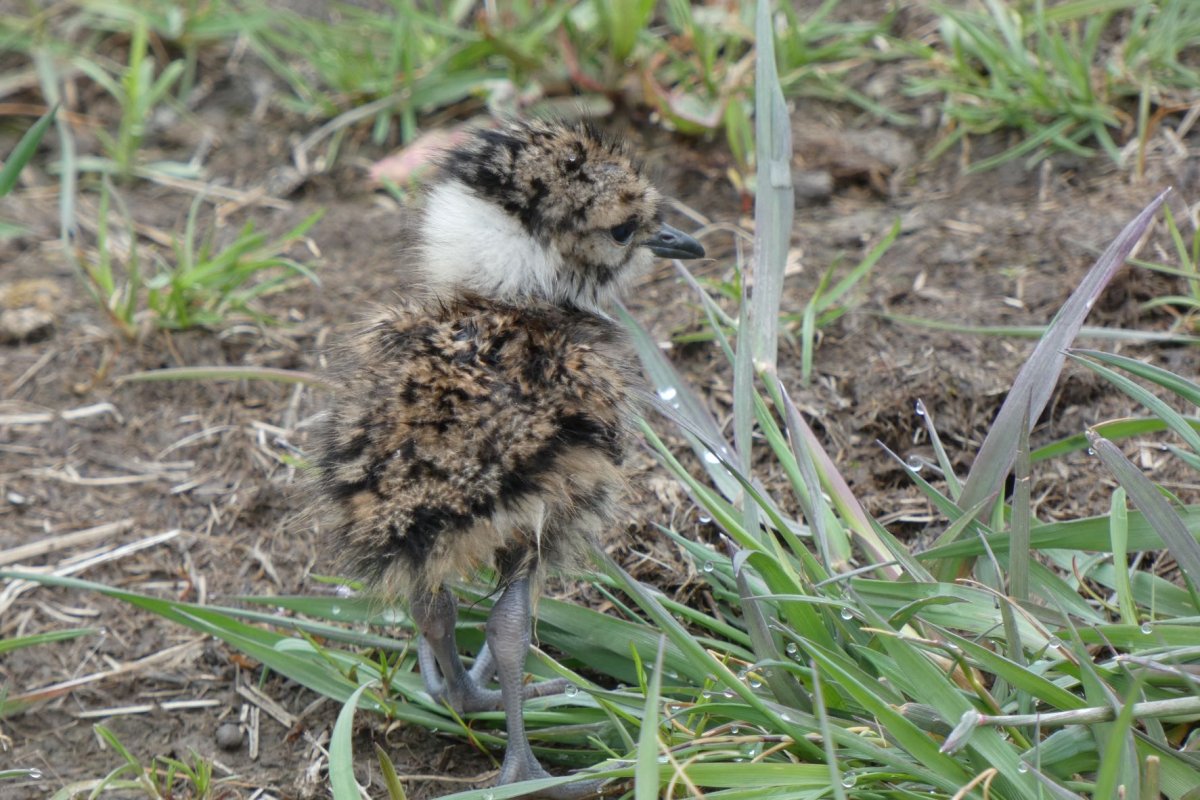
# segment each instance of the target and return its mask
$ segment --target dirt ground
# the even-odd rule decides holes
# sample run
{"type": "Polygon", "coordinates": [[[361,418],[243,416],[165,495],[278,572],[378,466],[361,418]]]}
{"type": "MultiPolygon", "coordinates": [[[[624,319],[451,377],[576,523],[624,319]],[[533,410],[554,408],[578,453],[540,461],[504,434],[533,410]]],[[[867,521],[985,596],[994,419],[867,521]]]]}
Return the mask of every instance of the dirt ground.
{"type": "MultiPolygon", "coordinates": [[[[333,170],[290,181],[291,143],[316,125],[257,102],[270,75],[258,64],[217,52],[204,58],[205,95],[189,118],[156,118],[149,147],[155,156],[185,160],[205,146],[207,179],[246,200],[227,200],[221,236],[229,238],[247,221],[278,235],[322,207],[327,213],[311,233],[321,287],[300,283],[264,304],[283,324],[266,328],[246,319],[211,331],[149,332],[135,342],[119,337],[73,272],[58,245],[56,179],[36,169],[26,190],[0,204],[0,216],[25,223],[29,233],[0,243],[0,284],[44,280],[39,292],[3,296],[11,307],[42,304],[54,326],[32,339],[0,344],[0,559],[12,548],[103,525],[97,539],[19,561],[22,566],[69,564],[68,559],[125,545],[144,546],[79,573],[81,578],[174,598],[211,601],[230,596],[330,592],[309,576],[328,568],[318,530],[298,516],[302,501],[286,457],[303,448],[327,398],[314,389],[257,381],[120,384],[119,377],[136,370],[183,365],[254,365],[321,372],[327,347],[373,303],[404,290],[392,269],[398,205],[368,182],[366,167],[389,152],[355,131],[333,170]]],[[[931,510],[878,442],[902,455],[930,453],[913,402],[923,398],[963,472],[1031,344],[1028,340],[951,333],[888,321],[883,312],[978,325],[1046,323],[1102,248],[1166,184],[1181,189],[1171,204],[1178,218],[1200,171],[1200,133],[1193,130],[1179,147],[1156,135],[1140,180],[1097,157],[967,175],[954,151],[931,165],[922,157],[937,137],[936,113],[921,128],[888,128],[848,107],[799,101],[793,114],[799,207],[793,237],[797,261],[786,285],[785,310],[801,310],[825,267],[836,257],[852,265],[900,218],[903,234],[857,291],[857,307],[822,333],[812,385],[800,384],[798,351],[786,346],[780,362],[784,378],[858,496],[895,534],[920,540],[938,528],[931,510]]],[[[325,797],[323,752],[338,706],[277,676],[260,683],[252,664],[225,646],[104,597],[43,588],[17,594],[0,589],[0,638],[77,626],[96,626],[102,635],[17,651],[0,658],[0,681],[11,696],[77,679],[79,686],[1,723],[0,766],[37,767],[42,781],[4,785],[7,798],[41,798],[74,781],[99,778],[121,762],[101,745],[91,726],[103,720],[138,757],[203,755],[218,764],[217,777],[232,776],[215,797],[325,797]],[[266,704],[263,694],[283,712],[260,714],[258,751],[218,746],[218,730],[266,704]],[[195,707],[162,707],[173,701],[203,701],[195,707]],[[145,704],[144,713],[105,712],[145,704]]],[[[710,278],[730,278],[734,226],[749,228],[744,199],[726,177],[732,161],[721,144],[681,139],[660,130],[638,109],[622,109],[604,124],[635,141],[660,186],[710,223],[702,236],[712,258],[695,269],[710,278]]],[[[667,475],[645,455],[639,462],[632,516],[611,531],[610,548],[644,580],[687,593],[693,568],[651,525],[669,524],[691,536],[714,537],[667,475]]],[[[403,726],[386,731],[371,728],[409,780],[410,798],[434,797],[490,778],[493,760],[461,742],[403,726]]],[[[1089,374],[1069,368],[1034,440],[1043,443],[1137,409],[1089,374]]],[[[1042,519],[1104,509],[1109,489],[1083,454],[1039,467],[1034,495],[1042,519]]],[[[1126,268],[1105,294],[1088,324],[1167,331],[1176,321],[1167,310],[1140,311],[1140,302],[1185,288],[1162,276],[1126,268]]],[[[629,306],[660,340],[701,328],[702,316],[665,262],[632,291],[629,306]]],[[[192,195],[144,181],[121,190],[145,236],[181,231],[192,195]]],[[[729,376],[714,346],[672,346],[670,355],[723,419],[729,415],[729,376]]],[[[1188,375],[1192,348],[1088,342],[1142,356],[1188,375]]],[[[110,123],[115,109],[90,89],[73,109],[110,123]]],[[[982,158],[1009,143],[1000,138],[973,143],[970,158],[982,158]]],[[[1142,254],[1167,261],[1161,229],[1142,254]]],[[[86,124],[76,128],[81,152],[97,148],[86,124]]],[[[860,77],[878,86],[898,79],[886,70],[860,77]]],[[[702,225],[679,214],[672,223],[693,230],[702,225]]],[[[81,212],[94,220],[94,198],[81,212]]]]}

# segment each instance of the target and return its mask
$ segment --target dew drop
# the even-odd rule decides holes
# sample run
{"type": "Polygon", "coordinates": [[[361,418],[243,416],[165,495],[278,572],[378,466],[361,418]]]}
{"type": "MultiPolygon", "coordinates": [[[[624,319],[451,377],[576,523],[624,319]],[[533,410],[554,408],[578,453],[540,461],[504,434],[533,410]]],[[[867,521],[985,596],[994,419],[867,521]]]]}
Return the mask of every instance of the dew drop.
{"type": "Polygon", "coordinates": [[[780,716],[781,721],[786,722],[790,722],[791,720],[790,716],[786,713],[781,713],[780,716]]]}
{"type": "Polygon", "coordinates": [[[712,523],[712,517],[706,514],[702,514],[698,515],[698,520],[699,524],[706,525],[712,523]]]}
{"type": "Polygon", "coordinates": [[[1140,628],[1141,633],[1147,635],[1151,634],[1153,629],[1150,623],[1146,622],[1141,625],[1140,628]]]}
{"type": "Polygon", "coordinates": [[[672,401],[677,395],[677,391],[675,387],[665,387],[658,392],[660,398],[665,401],[672,401]]]}
{"type": "Polygon", "coordinates": [[[1096,451],[1092,448],[1090,446],[1087,450],[1087,455],[1092,456],[1096,455],[1096,451]]]}
{"type": "Polygon", "coordinates": [[[714,453],[710,451],[706,451],[703,456],[705,461],[710,464],[716,464],[720,463],[719,457],[714,453]]]}
{"type": "Polygon", "coordinates": [[[705,561],[702,568],[704,572],[709,573],[713,572],[715,567],[714,563],[711,561],[705,561]]]}
{"type": "Polygon", "coordinates": [[[1016,768],[1019,773],[1027,773],[1029,768],[1026,762],[1020,761],[1016,768]]]}
{"type": "Polygon", "coordinates": [[[494,800],[494,794],[490,792],[488,792],[483,795],[483,800],[494,800]]]}
{"type": "Polygon", "coordinates": [[[1051,649],[1059,649],[1062,645],[1062,640],[1056,636],[1051,636],[1047,642],[1047,646],[1051,649]]]}
{"type": "Polygon", "coordinates": [[[796,655],[798,651],[798,645],[794,642],[789,642],[785,649],[788,655],[796,655]]]}
{"type": "Polygon", "coordinates": [[[853,619],[854,617],[853,611],[851,609],[843,607],[840,611],[839,617],[844,620],[848,621],[853,619]]]}
{"type": "Polygon", "coordinates": [[[576,685],[572,684],[567,686],[564,690],[564,695],[568,697],[573,697],[577,696],[579,692],[579,689],[576,685]]]}
{"type": "Polygon", "coordinates": [[[41,780],[44,776],[40,769],[33,768],[28,771],[27,776],[29,779],[36,780],[41,780]]]}
{"type": "Polygon", "coordinates": [[[757,689],[762,687],[762,682],[756,679],[752,678],[748,681],[748,685],[753,689],[757,689]]]}
{"type": "Polygon", "coordinates": [[[925,466],[925,461],[920,456],[914,455],[910,455],[906,460],[906,466],[914,472],[920,473],[925,466]]]}
{"type": "Polygon", "coordinates": [[[738,735],[740,728],[736,725],[734,725],[730,727],[730,733],[733,735],[738,735]]]}
{"type": "Polygon", "coordinates": [[[727,689],[723,692],[723,696],[728,699],[731,699],[736,695],[732,689],[727,689]]]}
{"type": "Polygon", "coordinates": [[[330,612],[332,616],[338,616],[341,614],[341,610],[340,606],[331,606],[330,612]]]}
{"type": "Polygon", "coordinates": [[[841,785],[845,788],[851,788],[855,785],[856,781],[856,777],[851,773],[847,773],[843,775],[841,781],[841,785]]]}
{"type": "Polygon", "coordinates": [[[667,764],[669,760],[666,755],[662,755],[657,757],[657,762],[660,764],[667,764]]]}
{"type": "Polygon", "coordinates": [[[915,415],[923,417],[926,415],[926,409],[925,405],[922,400],[918,399],[915,402],[914,407],[915,415]]]}

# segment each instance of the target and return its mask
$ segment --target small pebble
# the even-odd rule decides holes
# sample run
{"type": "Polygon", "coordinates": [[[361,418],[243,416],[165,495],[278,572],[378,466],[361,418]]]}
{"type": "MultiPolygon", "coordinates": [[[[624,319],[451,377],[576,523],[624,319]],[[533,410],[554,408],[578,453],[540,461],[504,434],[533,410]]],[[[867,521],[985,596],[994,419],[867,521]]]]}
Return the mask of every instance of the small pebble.
{"type": "Polygon", "coordinates": [[[243,743],[244,735],[241,727],[238,723],[227,722],[220,725],[216,730],[215,737],[217,745],[224,750],[229,751],[233,751],[239,749],[243,743]]]}

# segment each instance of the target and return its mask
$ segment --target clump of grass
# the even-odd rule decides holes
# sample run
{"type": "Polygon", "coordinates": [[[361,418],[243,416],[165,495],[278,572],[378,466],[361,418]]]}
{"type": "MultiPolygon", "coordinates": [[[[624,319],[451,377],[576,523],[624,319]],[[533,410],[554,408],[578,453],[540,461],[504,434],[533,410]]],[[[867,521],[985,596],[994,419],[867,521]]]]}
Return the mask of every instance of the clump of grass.
{"type": "MultiPolygon", "coordinates": [[[[457,105],[467,108],[485,106],[497,113],[538,112],[526,104],[569,82],[585,94],[638,97],[673,128],[694,135],[724,132],[735,156],[745,166],[754,149],[749,117],[754,40],[751,7],[701,6],[670,1],[659,14],[647,0],[592,0],[580,4],[522,2],[476,13],[469,3],[454,4],[444,14],[417,0],[396,1],[390,11],[369,13],[346,8],[337,20],[321,20],[285,12],[251,34],[257,52],[292,88],[292,96],[283,100],[289,108],[309,115],[344,116],[347,122],[373,117],[373,138],[381,142],[392,133],[393,120],[398,116],[400,139],[410,141],[417,133],[417,113],[457,105]]],[[[871,44],[888,27],[888,19],[870,23],[834,23],[827,18],[836,3],[828,2],[808,18],[786,9],[778,33],[786,88],[794,95],[838,97],[894,120],[901,117],[853,90],[845,82],[851,69],[866,60],[889,57],[871,44]]]]}
{"type": "Polygon", "coordinates": [[[319,285],[316,274],[303,263],[286,255],[293,245],[305,240],[308,232],[323,216],[323,211],[312,214],[291,230],[272,240],[256,231],[252,222],[246,222],[233,242],[222,248],[215,247],[215,225],[202,235],[197,233],[197,218],[202,199],[198,197],[193,204],[182,236],[175,242],[173,263],[160,265],[159,272],[146,280],[147,305],[161,327],[180,328],[217,325],[233,313],[249,313],[260,320],[267,318],[252,307],[256,299],[280,291],[297,275],[319,285]]]}
{"type": "Polygon", "coordinates": [[[127,796],[138,796],[156,800],[169,800],[180,797],[203,800],[217,796],[214,792],[222,782],[213,778],[213,763],[192,751],[187,761],[163,756],[156,757],[147,765],[121,742],[115,733],[100,723],[92,727],[103,748],[110,749],[120,757],[121,763],[102,778],[82,781],[65,786],[53,795],[53,800],[70,800],[76,796],[98,797],[112,792],[127,796]]]}
{"type": "MultiPolygon", "coordinates": [[[[107,159],[81,158],[77,167],[83,171],[97,171],[115,175],[124,180],[130,180],[140,166],[139,157],[147,122],[156,106],[163,101],[184,72],[185,64],[179,60],[171,61],[155,76],[155,60],[148,57],[148,29],[145,21],[139,18],[134,23],[128,51],[128,64],[112,75],[95,61],[85,57],[76,58],[75,65],[85,74],[108,92],[120,107],[120,117],[116,136],[99,129],[97,134],[108,155],[107,159]]],[[[156,165],[153,169],[165,169],[167,165],[156,165]]]]}
{"type": "Polygon", "coordinates": [[[149,250],[152,266],[147,268],[133,230],[132,218],[106,180],[101,187],[95,255],[82,254],[78,260],[90,290],[115,326],[127,337],[136,337],[145,321],[158,328],[179,329],[219,326],[234,314],[247,314],[261,321],[271,321],[254,307],[257,299],[283,289],[297,276],[320,283],[310,267],[286,254],[297,243],[303,241],[324,212],[315,213],[284,234],[270,241],[248,221],[229,245],[216,247],[216,225],[199,232],[197,223],[203,197],[197,195],[190,209],[182,235],[175,239],[173,259],[149,250]],[[112,197],[116,197],[126,224],[120,247],[112,234],[110,209],[112,197]]]}
{"type": "Polygon", "coordinates": [[[940,97],[948,132],[934,149],[933,156],[972,135],[1013,128],[1021,134],[1021,141],[997,155],[972,163],[972,170],[985,170],[1022,156],[1031,165],[1058,151],[1091,156],[1097,144],[1116,165],[1124,164],[1120,140],[1134,135],[1142,143],[1149,134],[1147,113],[1133,114],[1132,106],[1184,107],[1200,88],[1200,71],[1184,55],[1200,37],[1200,9],[1191,0],[1165,0],[1155,3],[1128,2],[1024,4],[992,0],[984,10],[938,6],[941,47],[924,50],[933,72],[909,83],[912,95],[940,97]]]}

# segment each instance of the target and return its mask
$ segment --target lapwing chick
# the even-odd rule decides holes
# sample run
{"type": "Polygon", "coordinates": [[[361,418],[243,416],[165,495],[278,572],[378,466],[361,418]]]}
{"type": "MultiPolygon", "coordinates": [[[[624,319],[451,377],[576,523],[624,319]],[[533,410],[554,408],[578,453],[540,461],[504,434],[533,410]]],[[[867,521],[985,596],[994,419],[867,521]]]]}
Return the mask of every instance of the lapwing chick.
{"type": "MultiPolygon", "coordinates": [[[[624,147],[587,127],[544,122],[513,122],[477,131],[443,158],[408,231],[398,305],[370,322],[338,355],[338,391],[318,446],[323,504],[330,509],[332,543],[347,570],[385,600],[405,600],[420,633],[419,664],[428,693],[460,713],[504,709],[509,737],[498,784],[548,777],[531,750],[523,721],[523,699],[562,691],[563,680],[524,685],[524,665],[531,642],[531,603],[544,573],[581,568],[590,545],[617,514],[623,487],[623,464],[632,436],[637,365],[622,330],[602,309],[655,256],[686,259],[705,255],[698,241],[662,222],[662,198],[641,173],[624,147]],[[459,657],[455,639],[456,603],[445,584],[493,568],[500,589],[486,626],[486,644],[468,671],[459,657]]],[[[543,793],[544,798],[580,798],[598,793],[597,781],[581,781],[543,793]]]]}

